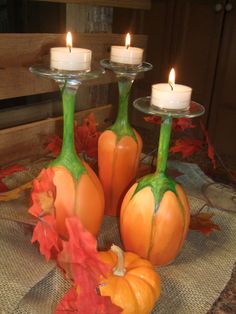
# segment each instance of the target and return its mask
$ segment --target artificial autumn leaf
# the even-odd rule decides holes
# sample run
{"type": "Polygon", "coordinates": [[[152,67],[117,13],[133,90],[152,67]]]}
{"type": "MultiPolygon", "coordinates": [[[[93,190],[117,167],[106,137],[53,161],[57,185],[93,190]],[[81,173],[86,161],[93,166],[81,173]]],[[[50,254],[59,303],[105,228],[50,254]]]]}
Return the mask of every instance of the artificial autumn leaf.
{"type": "Polygon", "coordinates": [[[95,117],[93,113],[90,113],[88,117],[84,118],[83,122],[81,126],[76,126],[74,132],[75,130],[75,145],[77,153],[85,152],[86,153],[88,157],[93,157],[97,158],[98,139],[101,133],[97,131],[95,117]]]}
{"type": "Polygon", "coordinates": [[[78,218],[74,217],[66,218],[66,224],[69,236],[68,241],[62,241],[62,250],[58,256],[58,264],[66,273],[69,278],[73,280],[74,284],[77,288],[78,297],[71,303],[71,298],[75,297],[74,293],[68,295],[65,302],[70,302],[74,307],[77,303],[77,308],[79,312],[84,314],[99,313],[117,313],[117,306],[110,304],[109,311],[104,312],[104,310],[108,305],[107,298],[97,294],[97,289],[99,285],[99,281],[110,271],[109,266],[103,263],[100,259],[96,247],[96,240],[91,233],[90,233],[83,227],[78,218]]]}
{"type": "Polygon", "coordinates": [[[57,157],[59,154],[61,150],[62,144],[62,139],[57,135],[53,135],[55,136],[51,136],[49,137],[49,141],[46,145],[46,148],[51,152],[54,157],[57,157]]]}
{"type": "Polygon", "coordinates": [[[197,126],[192,123],[192,119],[186,118],[175,118],[174,120],[173,118],[172,129],[175,131],[184,131],[185,129],[189,129],[194,128],[197,126]]]}
{"type": "MultiPolygon", "coordinates": [[[[6,201],[13,200],[18,198],[21,192],[32,187],[32,181],[30,181],[16,188],[9,191],[7,190],[6,192],[0,193],[0,201],[6,201]]],[[[1,182],[0,181],[0,185],[1,187],[1,182]]],[[[1,191],[1,188],[0,189],[1,191]]]]}
{"type": "Polygon", "coordinates": [[[33,180],[33,188],[31,194],[31,198],[33,203],[28,212],[39,219],[34,229],[32,238],[32,242],[39,241],[40,251],[43,256],[44,255],[47,261],[52,257],[54,251],[59,251],[58,243],[59,239],[58,234],[56,230],[56,222],[54,214],[54,202],[56,193],[56,189],[53,181],[54,173],[51,168],[43,169],[42,170],[37,178],[33,180]]]}
{"type": "Polygon", "coordinates": [[[0,192],[4,192],[8,191],[8,187],[2,182],[2,179],[14,173],[24,171],[27,169],[17,164],[7,167],[3,168],[0,169],[0,192]]]}
{"type": "Polygon", "coordinates": [[[64,314],[79,313],[79,307],[78,309],[79,300],[79,296],[77,292],[75,287],[73,287],[69,289],[60,301],[60,302],[57,306],[54,313],[57,314],[64,314]]]}
{"type": "MultiPolygon", "coordinates": [[[[187,118],[174,118],[173,121],[172,125],[172,129],[175,131],[183,131],[186,129],[194,128],[197,127],[193,124],[191,119],[187,118]]],[[[156,116],[148,115],[149,116],[145,116],[144,119],[145,121],[150,123],[160,125],[162,120],[160,116],[156,116]]]]}
{"type": "Polygon", "coordinates": [[[214,213],[208,213],[200,212],[195,215],[191,215],[190,224],[189,228],[193,230],[195,230],[202,233],[207,236],[211,234],[212,233],[214,229],[219,231],[221,230],[219,226],[220,225],[214,224],[214,223],[211,219],[214,215],[214,213]]]}
{"type": "Polygon", "coordinates": [[[200,120],[200,125],[205,137],[206,142],[208,147],[208,156],[211,161],[212,164],[214,169],[216,169],[216,165],[215,154],[213,147],[210,142],[209,136],[204,124],[202,120],[200,120]]]}
{"type": "Polygon", "coordinates": [[[53,251],[59,251],[59,245],[58,247],[59,239],[58,234],[56,231],[55,223],[56,225],[55,217],[52,215],[48,215],[41,218],[40,219],[37,223],[34,229],[33,234],[31,241],[33,243],[37,241],[39,242],[40,253],[45,256],[45,260],[49,261],[51,257],[52,259],[53,251]]]}
{"type": "Polygon", "coordinates": [[[160,116],[156,116],[148,115],[149,116],[144,116],[144,120],[147,122],[154,124],[158,124],[157,125],[161,124],[161,118],[160,116]]]}
{"type": "Polygon", "coordinates": [[[1,193],[4,192],[8,191],[8,187],[2,182],[0,180],[0,191],[1,193]]]}
{"type": "Polygon", "coordinates": [[[181,153],[184,158],[189,156],[196,152],[200,151],[202,147],[202,143],[200,140],[196,139],[185,138],[183,139],[178,139],[176,140],[174,145],[170,147],[169,151],[172,153],[181,153]]]}
{"type": "MultiPolygon", "coordinates": [[[[55,311],[54,314],[62,314],[81,313],[85,314],[88,312],[81,312],[80,304],[79,299],[79,295],[77,291],[76,287],[71,287],[73,288],[69,289],[60,302],[57,306],[55,311]]],[[[102,300],[103,302],[103,306],[98,306],[98,308],[87,314],[117,314],[121,313],[121,309],[117,306],[114,306],[111,301],[110,297],[102,297],[104,298],[99,297],[99,301],[102,300]]]]}
{"type": "MultiPolygon", "coordinates": [[[[84,118],[83,122],[81,126],[77,126],[76,122],[74,128],[74,133],[75,147],[77,154],[79,154],[83,152],[89,157],[93,158],[97,158],[97,153],[98,153],[97,149],[98,145],[98,139],[101,133],[97,131],[95,117],[93,113],[90,113],[88,117],[84,118]]],[[[50,150],[54,157],[58,156],[61,150],[62,144],[62,140],[58,135],[54,135],[49,137],[49,141],[46,145],[46,148],[50,150]]]]}
{"type": "Polygon", "coordinates": [[[39,175],[36,179],[33,180],[33,188],[31,193],[32,205],[29,209],[29,213],[38,218],[45,214],[52,213],[53,211],[53,205],[55,198],[56,192],[56,188],[53,182],[54,173],[51,167],[46,169],[42,169],[39,175]]]}

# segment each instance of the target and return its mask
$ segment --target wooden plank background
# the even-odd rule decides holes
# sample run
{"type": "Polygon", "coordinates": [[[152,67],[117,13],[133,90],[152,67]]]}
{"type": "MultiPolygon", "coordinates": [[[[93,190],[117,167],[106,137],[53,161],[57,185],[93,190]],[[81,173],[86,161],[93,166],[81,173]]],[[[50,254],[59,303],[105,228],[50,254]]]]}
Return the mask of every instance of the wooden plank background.
{"type": "MultiPolygon", "coordinates": [[[[40,157],[46,154],[45,143],[47,143],[49,136],[57,134],[60,135],[62,134],[63,119],[61,116],[56,118],[52,118],[19,126],[6,129],[0,130],[0,166],[9,164],[20,160],[26,158],[35,158],[40,157]]],[[[113,108],[111,104],[103,106],[86,110],[75,113],[75,119],[80,125],[84,117],[86,117],[89,113],[93,112],[95,116],[96,120],[99,129],[104,129],[111,124],[112,119],[113,115],[113,108]]]]}
{"type": "Polygon", "coordinates": [[[49,2],[62,3],[72,3],[83,4],[101,6],[120,7],[126,8],[139,9],[143,9],[147,10],[151,8],[151,0],[30,0],[33,1],[49,2]]]}
{"type": "MultiPolygon", "coordinates": [[[[59,88],[53,81],[46,79],[37,77],[29,72],[28,67],[37,63],[49,63],[50,47],[65,46],[66,34],[0,34],[0,44],[1,48],[0,53],[0,99],[12,98],[55,91],[59,88]]],[[[125,39],[125,35],[115,34],[95,33],[77,33],[73,35],[73,43],[74,47],[78,47],[91,49],[93,53],[92,64],[93,68],[98,68],[100,60],[104,58],[109,58],[110,49],[111,45],[124,45],[125,39]]],[[[90,85],[105,84],[110,83],[115,80],[114,76],[110,72],[98,79],[89,82],[90,85]]],[[[135,46],[145,48],[147,41],[147,36],[143,35],[134,35],[132,38],[132,45],[135,46]]]]}

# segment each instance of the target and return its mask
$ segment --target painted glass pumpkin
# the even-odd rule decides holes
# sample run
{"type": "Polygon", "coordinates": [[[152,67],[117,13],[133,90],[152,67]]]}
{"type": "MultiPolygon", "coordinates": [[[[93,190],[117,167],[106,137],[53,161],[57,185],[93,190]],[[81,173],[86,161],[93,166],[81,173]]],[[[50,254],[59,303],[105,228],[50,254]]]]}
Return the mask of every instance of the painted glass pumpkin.
{"type": "Polygon", "coordinates": [[[33,188],[31,196],[33,201],[33,205],[29,210],[29,212],[40,219],[48,214],[55,216],[56,224],[56,230],[63,238],[67,237],[67,232],[65,224],[65,218],[73,216],[77,216],[80,220],[85,228],[96,237],[101,225],[104,212],[104,194],[101,184],[93,171],[86,163],[81,161],[77,155],[74,144],[74,107],[76,94],[75,91],[65,87],[62,92],[63,100],[64,125],[63,136],[63,142],[61,151],[58,157],[50,163],[47,169],[43,169],[40,175],[33,181],[33,188]]]}
{"type": "Polygon", "coordinates": [[[142,178],[129,189],[123,201],[121,209],[120,226],[121,236],[126,250],[137,253],[139,255],[150,260],[154,265],[164,265],[170,263],[177,255],[181,249],[188,231],[190,218],[190,211],[187,198],[181,187],[173,180],[167,177],[165,173],[166,169],[172,121],[171,117],[167,116],[162,118],[157,160],[157,165],[155,173],[146,176],[142,178]]]}
{"type": "Polygon", "coordinates": [[[164,265],[169,263],[174,260],[183,245],[189,226],[190,214],[188,202],[184,192],[182,188],[172,180],[163,175],[157,177],[153,174],[144,178],[130,188],[125,197],[122,204],[120,226],[121,234],[124,245],[127,250],[134,252],[145,258],[149,259],[154,265],[164,265]]]}
{"type": "Polygon", "coordinates": [[[128,189],[133,182],[135,178],[138,165],[142,148],[142,140],[139,134],[130,125],[128,121],[128,98],[132,82],[126,79],[120,80],[119,83],[120,97],[118,114],[115,123],[107,130],[102,133],[98,142],[98,158],[99,178],[102,184],[105,196],[105,214],[115,216],[119,216],[122,199],[128,189]]]}

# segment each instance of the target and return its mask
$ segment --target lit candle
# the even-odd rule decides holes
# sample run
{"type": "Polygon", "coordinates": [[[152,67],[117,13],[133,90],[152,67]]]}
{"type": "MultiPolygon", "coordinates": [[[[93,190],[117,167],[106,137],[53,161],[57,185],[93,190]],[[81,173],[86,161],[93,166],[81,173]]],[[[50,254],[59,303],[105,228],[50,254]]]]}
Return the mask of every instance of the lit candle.
{"type": "Polygon", "coordinates": [[[55,47],[50,49],[50,67],[54,69],[62,70],[75,71],[89,71],[91,67],[91,61],[92,51],[87,49],[80,48],[76,48],[72,47],[72,36],[70,32],[68,32],[67,35],[67,47],[55,47]]]}
{"type": "Polygon", "coordinates": [[[189,87],[184,85],[176,84],[175,83],[175,73],[173,68],[170,72],[169,78],[169,82],[168,83],[164,83],[156,84],[152,85],[151,104],[152,106],[156,106],[160,108],[166,109],[181,110],[187,110],[189,107],[191,99],[192,88],[189,87]]]}
{"type": "Polygon", "coordinates": [[[143,49],[135,47],[130,47],[131,38],[129,32],[126,36],[125,46],[112,46],[111,49],[110,61],[115,63],[119,63],[133,65],[138,65],[142,63],[143,53],[143,49]]]}

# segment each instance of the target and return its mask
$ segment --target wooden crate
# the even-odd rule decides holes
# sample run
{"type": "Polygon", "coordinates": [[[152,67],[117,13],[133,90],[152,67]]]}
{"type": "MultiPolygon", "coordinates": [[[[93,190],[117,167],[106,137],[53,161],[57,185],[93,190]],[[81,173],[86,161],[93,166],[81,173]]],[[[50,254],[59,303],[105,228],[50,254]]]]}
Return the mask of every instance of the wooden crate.
{"type": "MultiPolygon", "coordinates": [[[[42,78],[32,74],[29,70],[30,65],[43,63],[45,64],[49,63],[50,53],[50,47],[65,46],[66,34],[30,33],[0,34],[0,100],[6,100],[18,97],[43,94],[58,91],[58,86],[53,80],[42,78]]],[[[44,144],[48,136],[55,134],[61,134],[62,126],[62,117],[54,118],[54,117],[9,128],[0,130],[0,166],[20,160],[29,156],[40,156],[45,154],[44,144]]],[[[109,54],[111,45],[124,45],[125,38],[125,34],[101,33],[84,33],[76,31],[82,29],[77,22],[72,25],[77,25],[73,33],[73,46],[91,49],[93,53],[92,62],[92,68],[96,68],[100,67],[100,59],[109,58],[109,54]]],[[[117,6],[126,8],[147,9],[150,7],[150,1],[134,0],[111,1],[107,0],[103,1],[79,1],[50,1],[53,2],[60,2],[67,3],[69,13],[77,8],[78,12],[86,7],[85,5],[112,6],[117,6]]],[[[86,115],[93,111],[101,129],[111,123],[112,114],[114,115],[113,106],[104,104],[96,104],[93,108],[76,113],[75,118],[79,122],[86,115]]],[[[107,93],[106,85],[116,81],[115,77],[109,70],[106,74],[97,79],[89,81],[85,84],[89,86],[100,86],[107,93]]],[[[143,35],[133,35],[132,40],[132,45],[138,47],[145,48],[147,44],[147,36],[143,35]]],[[[15,121],[21,117],[20,110],[28,110],[28,116],[34,108],[29,108],[19,108],[17,117],[16,111],[12,110],[5,110],[0,118],[7,120],[9,114],[16,114],[15,121]]],[[[36,113],[40,113],[40,108],[44,109],[37,104],[36,113]]],[[[50,105],[55,105],[55,103],[49,101],[50,105]]],[[[77,18],[75,14],[71,18],[73,19],[77,18]]]]}

